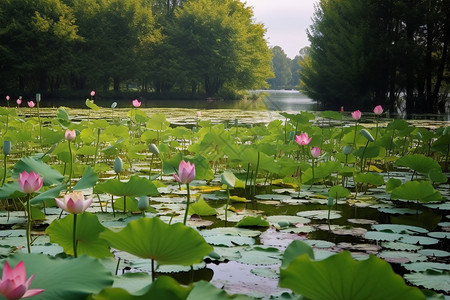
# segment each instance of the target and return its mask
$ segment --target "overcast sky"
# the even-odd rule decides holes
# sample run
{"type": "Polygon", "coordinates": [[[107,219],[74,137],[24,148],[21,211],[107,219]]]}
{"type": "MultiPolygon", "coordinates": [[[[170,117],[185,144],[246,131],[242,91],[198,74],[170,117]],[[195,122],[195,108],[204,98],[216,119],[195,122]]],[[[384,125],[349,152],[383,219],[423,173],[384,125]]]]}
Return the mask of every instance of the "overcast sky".
{"type": "Polygon", "coordinates": [[[280,46],[290,59],[294,58],[298,53],[301,48],[310,45],[306,35],[306,30],[312,23],[311,19],[314,11],[314,4],[319,0],[240,0],[249,6],[253,7],[254,15],[257,22],[264,24],[267,30],[266,37],[270,46],[280,46]]]}

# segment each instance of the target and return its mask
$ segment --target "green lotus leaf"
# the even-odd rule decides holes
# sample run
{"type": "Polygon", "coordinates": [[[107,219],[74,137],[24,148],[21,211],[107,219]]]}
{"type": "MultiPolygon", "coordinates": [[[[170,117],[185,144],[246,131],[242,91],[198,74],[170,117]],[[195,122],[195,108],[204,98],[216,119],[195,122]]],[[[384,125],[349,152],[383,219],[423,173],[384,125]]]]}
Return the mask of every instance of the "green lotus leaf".
{"type": "Polygon", "coordinates": [[[448,149],[450,142],[450,135],[448,134],[440,136],[433,144],[432,143],[431,149],[435,151],[439,151],[443,153],[444,154],[448,153],[448,149]]]}
{"type": "Polygon", "coordinates": [[[338,299],[366,300],[371,299],[415,299],[425,299],[423,293],[417,288],[407,286],[404,282],[401,276],[394,273],[389,263],[370,254],[369,259],[361,261],[356,261],[352,259],[350,252],[345,251],[321,261],[311,261],[308,254],[303,254],[292,261],[287,268],[280,269],[280,279],[279,283],[281,287],[289,288],[295,292],[311,299],[319,300],[338,299]]]}
{"type": "Polygon", "coordinates": [[[244,295],[229,295],[222,289],[220,289],[209,283],[205,281],[194,282],[192,289],[187,298],[187,300],[195,300],[199,299],[208,300],[225,300],[229,299],[242,300],[246,300],[255,299],[244,295]]]}
{"type": "Polygon", "coordinates": [[[400,179],[393,178],[389,178],[389,179],[386,183],[386,189],[385,187],[386,192],[390,192],[396,188],[400,186],[401,186],[402,182],[400,179]]]}
{"type": "Polygon", "coordinates": [[[376,174],[372,173],[368,172],[370,173],[359,173],[355,176],[355,180],[356,182],[367,183],[369,184],[379,186],[377,185],[382,185],[386,182],[384,182],[384,177],[381,175],[376,174]]]}
{"type": "Polygon", "coordinates": [[[57,197],[58,197],[62,190],[66,189],[67,185],[65,183],[54,187],[46,191],[41,193],[37,196],[31,199],[31,204],[38,204],[43,202],[44,201],[56,198],[57,197]]]}
{"type": "Polygon", "coordinates": [[[71,122],[69,118],[69,115],[66,109],[62,107],[59,107],[57,111],[56,116],[58,123],[60,124],[62,128],[66,129],[70,127],[71,122]]]}
{"type": "Polygon", "coordinates": [[[169,159],[162,159],[162,170],[163,174],[173,174],[178,172],[179,165],[183,157],[182,153],[178,152],[169,159]]]}
{"type": "Polygon", "coordinates": [[[386,128],[389,130],[405,130],[409,125],[409,123],[404,120],[399,119],[395,119],[389,123],[386,128]]]}
{"type": "Polygon", "coordinates": [[[86,189],[92,187],[96,184],[98,180],[98,176],[93,170],[91,167],[88,167],[84,173],[82,177],[73,188],[73,190],[81,190],[86,189]]]}
{"type": "Polygon", "coordinates": [[[350,195],[350,191],[348,189],[341,186],[333,186],[332,188],[331,186],[329,193],[329,197],[336,199],[344,198],[350,195]]]}
{"type": "Polygon", "coordinates": [[[104,148],[100,151],[102,152],[106,155],[116,156],[119,154],[119,150],[122,148],[125,141],[126,140],[122,137],[120,137],[114,144],[104,148]]]}
{"type": "Polygon", "coordinates": [[[448,178],[443,174],[441,169],[433,168],[435,169],[431,169],[428,173],[428,175],[431,181],[434,183],[440,184],[441,183],[446,183],[448,180],[448,178]]]}
{"type": "Polygon", "coordinates": [[[342,114],[340,112],[334,111],[323,111],[319,113],[319,115],[320,117],[325,118],[336,120],[342,120],[342,114]]]}
{"type": "MultiPolygon", "coordinates": [[[[104,288],[110,286],[113,282],[113,276],[98,260],[87,256],[82,256],[75,259],[68,259],[52,258],[46,255],[40,254],[27,254],[17,253],[7,259],[10,265],[14,266],[22,260],[25,265],[28,277],[35,273],[35,276],[30,286],[31,289],[44,289],[43,293],[32,297],[33,300],[38,300],[59,299],[72,300],[85,299],[90,293],[98,293],[104,288]]],[[[0,263],[1,267],[4,263],[0,263]]]]}
{"type": "Polygon", "coordinates": [[[267,221],[262,219],[261,216],[254,217],[248,216],[244,218],[236,224],[236,227],[269,227],[270,225],[267,221]]]}
{"type": "Polygon", "coordinates": [[[194,203],[189,206],[189,215],[196,214],[200,216],[210,216],[217,215],[217,211],[206,203],[203,199],[200,200],[194,203]]]}
{"type": "Polygon", "coordinates": [[[163,131],[168,129],[170,124],[171,123],[167,121],[165,115],[160,113],[157,113],[153,115],[152,116],[147,122],[146,125],[147,128],[154,130],[163,131]]]}
{"type": "Polygon", "coordinates": [[[184,300],[187,296],[191,290],[191,287],[184,287],[177,283],[173,278],[166,276],[159,277],[152,283],[136,293],[131,294],[127,291],[121,288],[111,287],[102,290],[99,294],[95,295],[91,295],[87,300],[134,300],[157,299],[184,300]]]}
{"type": "Polygon", "coordinates": [[[15,180],[15,181],[7,183],[0,187],[0,199],[5,199],[9,198],[10,199],[14,199],[22,197],[24,197],[26,194],[22,192],[19,184],[17,180],[15,180]]]}
{"type": "Polygon", "coordinates": [[[385,157],[386,153],[386,152],[385,148],[378,146],[369,146],[364,150],[365,147],[360,147],[355,151],[352,153],[356,156],[360,157],[364,156],[365,159],[369,158],[376,159],[381,159],[385,157]]]}
{"type": "Polygon", "coordinates": [[[204,256],[213,250],[211,246],[207,244],[203,237],[194,229],[179,223],[169,225],[165,223],[158,218],[142,218],[137,220],[131,221],[119,232],[114,232],[106,229],[100,236],[106,240],[111,247],[124,251],[142,258],[147,258],[156,260],[160,264],[169,264],[190,265],[201,262],[204,256]]]}
{"type": "Polygon", "coordinates": [[[291,242],[284,252],[282,260],[282,264],[281,268],[285,268],[295,259],[300,256],[304,254],[306,254],[312,259],[314,259],[314,252],[310,245],[309,245],[304,242],[299,240],[294,240],[296,241],[291,242]]]}
{"type": "Polygon", "coordinates": [[[111,179],[106,181],[102,183],[97,184],[93,191],[96,193],[106,193],[111,194],[117,196],[121,196],[138,197],[147,195],[148,196],[154,196],[159,194],[159,193],[156,187],[152,182],[145,178],[135,175],[131,176],[128,182],[123,182],[117,179],[111,179]]]}
{"type": "MultiPolygon", "coordinates": [[[[332,173],[337,172],[342,169],[342,165],[338,162],[333,161],[329,161],[329,162],[322,163],[318,166],[314,168],[314,178],[315,180],[323,178],[325,178],[331,175],[332,173]]],[[[303,172],[302,179],[305,184],[309,184],[312,180],[313,179],[312,172],[312,168],[308,168],[304,173],[303,172]]]]}
{"type": "Polygon", "coordinates": [[[441,168],[438,162],[432,158],[426,156],[422,154],[413,154],[409,155],[406,155],[400,158],[396,161],[394,165],[397,166],[409,167],[413,170],[423,174],[428,174],[432,169],[436,169],[441,170],[441,168]]]}
{"type": "Polygon", "coordinates": [[[85,104],[88,107],[95,111],[98,111],[99,109],[99,107],[95,104],[93,100],[86,99],[85,104]]]}
{"type": "Polygon", "coordinates": [[[430,182],[422,181],[411,181],[405,183],[398,187],[393,190],[391,194],[391,199],[399,199],[417,201],[424,202],[437,201],[441,201],[442,197],[439,191],[435,190],[430,182]]]}
{"type": "MultiPolygon", "coordinates": [[[[77,215],[77,234],[78,246],[77,250],[79,255],[85,254],[91,256],[99,258],[109,257],[113,256],[107,244],[104,240],[99,238],[99,234],[107,228],[100,224],[96,215],[87,212],[77,215]]],[[[67,254],[73,255],[73,214],[70,214],[61,219],[56,219],[47,227],[46,232],[49,236],[52,243],[56,243],[62,247],[67,254]]]]}
{"type": "Polygon", "coordinates": [[[59,184],[64,180],[64,176],[54,169],[40,160],[32,157],[27,156],[22,158],[14,165],[13,176],[14,178],[18,178],[20,173],[24,171],[30,172],[33,171],[40,174],[44,179],[43,184],[47,186],[55,184],[59,184]]]}
{"type": "Polygon", "coordinates": [[[444,272],[439,272],[428,270],[429,271],[415,273],[405,274],[405,280],[415,285],[422,286],[428,289],[439,291],[443,291],[449,294],[450,290],[450,272],[442,271],[444,272]]]}

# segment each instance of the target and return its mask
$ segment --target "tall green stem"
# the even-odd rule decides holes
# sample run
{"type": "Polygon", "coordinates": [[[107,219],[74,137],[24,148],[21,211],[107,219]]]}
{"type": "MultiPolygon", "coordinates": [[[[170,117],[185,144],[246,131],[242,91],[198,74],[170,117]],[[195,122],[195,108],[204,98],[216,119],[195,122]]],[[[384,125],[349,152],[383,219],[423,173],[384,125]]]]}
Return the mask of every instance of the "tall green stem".
{"type": "Polygon", "coordinates": [[[356,148],[356,141],[357,127],[357,120],[355,123],[355,131],[354,135],[353,148],[356,148]]]}
{"type": "Polygon", "coordinates": [[[70,170],[68,179],[67,184],[68,182],[68,188],[70,191],[71,184],[71,180],[73,168],[73,160],[71,147],[71,143],[72,142],[68,141],[69,152],[70,158],[70,170]]]}
{"type": "Polygon", "coordinates": [[[4,155],[4,170],[2,182],[2,187],[4,183],[6,178],[7,162],[7,155],[4,155]]]}
{"type": "Polygon", "coordinates": [[[77,258],[77,236],[76,232],[77,228],[77,214],[73,214],[73,247],[74,257],[77,258]]]}
{"type": "Polygon", "coordinates": [[[227,198],[225,210],[225,223],[227,226],[227,216],[229,203],[230,197],[229,187],[227,184],[227,198]]]}
{"type": "Polygon", "coordinates": [[[368,145],[369,141],[367,141],[364,149],[362,154],[361,161],[361,172],[363,172],[363,166],[365,153],[368,145]]]}
{"type": "Polygon", "coordinates": [[[31,253],[31,224],[32,220],[31,215],[31,201],[30,203],[31,198],[31,194],[28,194],[27,209],[27,229],[26,233],[27,243],[27,247],[28,253],[31,253]]]}
{"type": "Polygon", "coordinates": [[[98,150],[99,146],[100,134],[101,131],[99,127],[98,129],[97,140],[96,147],[95,151],[94,158],[93,166],[95,167],[96,163],[98,150]]]}
{"type": "Polygon", "coordinates": [[[39,137],[41,148],[42,146],[42,127],[40,115],[40,107],[39,105],[40,101],[36,101],[37,103],[38,118],[39,126],[39,137]]]}
{"type": "Polygon", "coordinates": [[[187,199],[186,210],[185,212],[183,224],[186,225],[186,224],[188,213],[190,201],[190,190],[189,183],[186,184],[187,188],[187,199]]]}

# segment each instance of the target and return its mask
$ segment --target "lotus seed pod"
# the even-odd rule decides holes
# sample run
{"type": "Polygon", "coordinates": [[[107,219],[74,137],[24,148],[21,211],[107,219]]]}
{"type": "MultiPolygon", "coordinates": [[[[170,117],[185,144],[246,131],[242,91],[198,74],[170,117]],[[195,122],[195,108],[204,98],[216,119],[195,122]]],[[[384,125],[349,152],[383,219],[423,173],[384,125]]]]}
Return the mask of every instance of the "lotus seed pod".
{"type": "Polygon", "coordinates": [[[143,211],[147,210],[147,209],[149,206],[149,201],[147,196],[141,196],[138,201],[138,206],[139,210],[143,211]]]}
{"type": "Polygon", "coordinates": [[[295,137],[295,133],[296,132],[292,131],[290,132],[289,133],[289,141],[293,141],[295,137]]]}
{"type": "Polygon", "coordinates": [[[328,206],[330,206],[334,205],[335,201],[335,199],[331,197],[329,197],[328,200],[328,206]]]}
{"type": "Polygon", "coordinates": [[[4,141],[3,150],[3,154],[5,155],[9,155],[11,151],[11,141],[7,140],[4,141]]]}
{"type": "Polygon", "coordinates": [[[368,130],[364,129],[363,128],[360,132],[360,134],[362,134],[368,141],[373,142],[374,142],[374,138],[373,137],[368,130]]]}
{"type": "Polygon", "coordinates": [[[148,148],[149,148],[150,153],[157,155],[159,155],[159,150],[156,145],[152,143],[153,144],[149,144],[148,148]]]}
{"type": "Polygon", "coordinates": [[[114,170],[116,173],[120,173],[123,169],[123,163],[121,158],[119,157],[118,156],[115,160],[114,165],[114,170]]]}
{"type": "Polygon", "coordinates": [[[345,155],[349,155],[352,151],[352,146],[348,145],[347,145],[343,148],[343,152],[345,155]]]}

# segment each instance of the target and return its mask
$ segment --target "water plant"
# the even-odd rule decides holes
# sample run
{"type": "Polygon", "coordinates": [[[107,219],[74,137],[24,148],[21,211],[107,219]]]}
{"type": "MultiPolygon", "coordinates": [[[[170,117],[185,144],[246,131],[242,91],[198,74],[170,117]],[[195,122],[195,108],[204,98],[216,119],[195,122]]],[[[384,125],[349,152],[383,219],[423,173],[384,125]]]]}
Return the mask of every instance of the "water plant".
{"type": "Polygon", "coordinates": [[[3,268],[2,278],[0,280],[0,294],[8,300],[13,300],[30,297],[40,294],[45,290],[43,289],[29,289],[31,283],[35,275],[30,276],[27,280],[27,275],[25,266],[23,261],[21,261],[12,269],[7,261],[6,261],[3,268]]]}
{"type": "Polygon", "coordinates": [[[174,178],[180,183],[186,184],[187,196],[186,205],[185,216],[184,214],[183,224],[186,224],[190,201],[190,189],[189,185],[195,178],[195,165],[194,163],[192,164],[183,160],[182,160],[179,165],[178,171],[177,174],[173,174],[174,178]]]}

